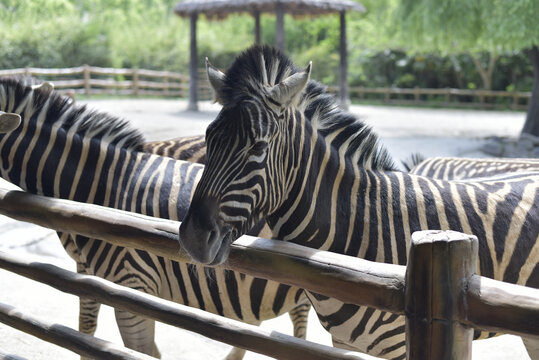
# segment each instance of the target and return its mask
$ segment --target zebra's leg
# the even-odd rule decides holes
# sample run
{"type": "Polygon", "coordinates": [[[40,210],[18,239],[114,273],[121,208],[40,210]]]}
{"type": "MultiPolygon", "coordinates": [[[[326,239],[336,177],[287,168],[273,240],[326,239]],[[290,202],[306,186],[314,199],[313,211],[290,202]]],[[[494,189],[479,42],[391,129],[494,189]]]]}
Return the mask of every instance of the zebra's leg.
{"type": "Polygon", "coordinates": [[[311,303],[303,303],[305,304],[300,304],[295,307],[288,313],[291,320],[293,324],[293,333],[295,337],[302,339],[306,339],[306,335],[308,316],[309,312],[311,308],[311,303]]]}
{"type": "Polygon", "coordinates": [[[242,360],[246,352],[246,350],[241,348],[233,347],[233,348],[228,354],[225,358],[225,360],[242,360]]]}
{"type": "Polygon", "coordinates": [[[129,348],[161,359],[161,355],[154,341],[155,335],[155,321],[123,310],[115,309],[115,313],[116,319],[124,345],[129,348]]]}
{"type": "MultiPolygon", "coordinates": [[[[91,299],[81,297],[79,300],[79,332],[93,336],[95,333],[97,325],[97,320],[101,304],[91,299]]],[[[77,273],[87,275],[88,273],[84,264],[77,262],[77,273]]],[[[81,360],[87,360],[91,358],[81,357],[81,360]]]]}
{"type": "MultiPolygon", "coordinates": [[[[85,334],[94,335],[96,330],[97,324],[97,319],[100,307],[100,303],[99,303],[94,300],[86,298],[81,297],[79,300],[79,331],[85,334]]],[[[77,263],[77,273],[87,275],[88,273],[84,264],[77,263]]]]}
{"type": "Polygon", "coordinates": [[[539,340],[528,338],[522,337],[522,340],[531,359],[532,360],[539,360],[539,340]]]}
{"type": "MultiPolygon", "coordinates": [[[[241,348],[233,347],[232,349],[227,355],[224,359],[225,360],[242,360],[246,352],[246,350],[241,348]]],[[[251,325],[254,325],[259,326],[261,322],[250,322],[251,325]]]]}

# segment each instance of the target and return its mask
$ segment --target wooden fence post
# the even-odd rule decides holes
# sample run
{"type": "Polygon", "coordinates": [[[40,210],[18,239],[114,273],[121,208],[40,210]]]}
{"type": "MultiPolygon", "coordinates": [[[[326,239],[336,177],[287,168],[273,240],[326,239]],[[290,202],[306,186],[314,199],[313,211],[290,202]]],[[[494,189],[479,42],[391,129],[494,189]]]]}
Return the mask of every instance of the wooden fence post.
{"type": "Polygon", "coordinates": [[[169,85],[168,76],[164,76],[163,79],[164,95],[167,96],[169,95],[169,85]]]}
{"type": "Polygon", "coordinates": [[[136,97],[138,95],[139,91],[139,75],[138,68],[133,68],[132,82],[133,88],[133,93],[136,97]]]}
{"type": "Polygon", "coordinates": [[[467,285],[476,269],[478,244],[476,236],[450,231],[429,231],[414,232],[407,265],[405,299],[407,358],[417,360],[435,359],[440,360],[462,360],[471,359],[471,347],[473,336],[473,329],[464,326],[458,322],[459,315],[465,311],[464,297],[467,285]]]}
{"type": "Polygon", "coordinates": [[[83,67],[84,83],[85,93],[86,95],[90,95],[91,88],[90,79],[90,69],[88,65],[84,63],[83,67]]]}

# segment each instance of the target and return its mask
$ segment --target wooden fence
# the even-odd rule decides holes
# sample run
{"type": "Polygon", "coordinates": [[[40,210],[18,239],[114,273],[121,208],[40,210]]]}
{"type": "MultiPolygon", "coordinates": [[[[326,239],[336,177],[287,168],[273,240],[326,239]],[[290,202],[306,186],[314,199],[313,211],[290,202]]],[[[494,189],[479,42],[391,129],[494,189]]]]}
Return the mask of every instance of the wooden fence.
{"type": "MultiPolygon", "coordinates": [[[[78,94],[91,95],[122,95],[175,97],[186,98],[189,93],[189,77],[180,73],[132,68],[133,69],[117,68],[106,68],[84,65],[79,67],[56,69],[32,68],[32,67],[4,70],[0,70],[0,76],[15,76],[20,75],[36,77],[43,80],[51,81],[59,92],[74,95],[78,94]]],[[[209,85],[204,81],[200,81],[199,92],[202,99],[210,99],[209,85]]]]}
{"type": "MultiPolygon", "coordinates": [[[[59,69],[27,68],[0,70],[0,77],[18,75],[34,76],[54,83],[56,89],[63,93],[91,95],[109,95],[158,96],[187,98],[189,93],[189,77],[180,73],[140,69],[104,68],[84,65],[79,67],[59,69]]],[[[379,102],[386,104],[407,105],[433,105],[447,107],[468,107],[486,109],[498,107],[511,108],[517,110],[526,110],[532,92],[477,90],[469,90],[448,88],[440,89],[408,88],[380,88],[350,87],[349,93],[352,100],[379,102]]],[[[198,100],[208,100],[212,98],[209,86],[206,80],[205,69],[199,69],[198,94],[198,100]]],[[[338,93],[337,87],[329,86],[329,92],[338,93]]]]}
{"type": "Polygon", "coordinates": [[[349,91],[352,99],[368,101],[379,101],[385,104],[406,105],[432,105],[446,107],[467,107],[483,109],[490,109],[498,107],[509,108],[516,110],[526,110],[532,92],[508,91],[478,90],[472,90],[448,88],[435,89],[415,88],[394,88],[390,87],[380,88],[351,87],[349,91]]]}
{"type": "MultiPolygon", "coordinates": [[[[452,232],[427,231],[414,234],[408,260],[408,267],[379,263],[303,247],[289,243],[243,236],[232,245],[229,262],[225,267],[244,273],[304,288],[349,303],[368,306],[406,316],[406,335],[408,359],[470,359],[473,328],[488,331],[504,332],[539,339],[539,290],[496,281],[476,275],[477,239],[473,236],[452,232]]],[[[46,264],[31,262],[3,253],[0,257],[0,267],[73,294],[92,298],[100,302],[177,326],[229,344],[281,359],[374,359],[369,356],[320,345],[275,332],[268,332],[252,326],[167,301],[93,277],[80,275],[46,264]]],[[[0,213],[21,220],[58,230],[106,240],[111,243],[143,250],[178,261],[189,261],[177,242],[179,223],[108,208],[41,196],[0,188],[0,213]]],[[[47,325],[7,305],[0,305],[0,321],[46,340],[68,348],[82,355],[106,359],[143,359],[149,357],[81,335],[59,325],[47,325]],[[103,351],[114,351],[114,356],[103,351]]]]}

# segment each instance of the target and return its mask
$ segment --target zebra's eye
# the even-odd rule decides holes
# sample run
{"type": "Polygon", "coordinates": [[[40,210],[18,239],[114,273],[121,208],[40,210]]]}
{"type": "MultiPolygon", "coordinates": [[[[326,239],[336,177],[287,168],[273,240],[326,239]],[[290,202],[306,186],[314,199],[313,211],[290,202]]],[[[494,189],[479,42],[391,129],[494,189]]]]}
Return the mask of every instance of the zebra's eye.
{"type": "Polygon", "coordinates": [[[249,153],[251,155],[259,156],[263,154],[264,150],[266,150],[268,146],[268,143],[265,141],[256,141],[253,146],[250,148],[249,153]]]}

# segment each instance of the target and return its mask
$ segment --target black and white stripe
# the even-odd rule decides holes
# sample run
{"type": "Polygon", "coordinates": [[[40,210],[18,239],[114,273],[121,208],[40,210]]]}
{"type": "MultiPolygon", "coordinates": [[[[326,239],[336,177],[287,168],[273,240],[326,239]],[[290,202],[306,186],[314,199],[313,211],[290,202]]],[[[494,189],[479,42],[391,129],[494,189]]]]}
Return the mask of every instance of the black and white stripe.
{"type": "MultiPolygon", "coordinates": [[[[299,70],[283,55],[270,47],[254,47],[239,56],[226,73],[216,74],[216,69],[208,67],[211,82],[224,108],[206,132],[208,162],[197,188],[188,213],[180,229],[180,240],[194,259],[208,263],[225,262],[229,243],[259,218],[266,218],[274,238],[370,260],[405,265],[412,232],[424,229],[449,229],[476,235],[479,240],[479,273],[490,278],[539,288],[539,173],[517,173],[498,179],[475,181],[443,181],[396,171],[386,151],[378,145],[377,137],[362,121],[339,109],[334,99],[316,82],[301,83],[297,78],[308,79],[310,68],[299,70]],[[276,96],[277,90],[285,88],[288,97],[276,96]],[[212,207],[217,210],[206,212],[200,209],[212,207]],[[256,144],[262,143],[263,150],[259,152],[256,144]]],[[[308,292],[308,296],[325,328],[331,332],[337,346],[349,347],[377,356],[394,359],[405,359],[404,326],[403,317],[349,304],[308,292]]]]}
{"type": "MultiPolygon", "coordinates": [[[[144,143],[140,133],[130,128],[128,123],[102,113],[91,111],[54,93],[47,93],[24,86],[13,80],[0,78],[0,110],[21,114],[22,126],[8,134],[0,136],[0,172],[3,178],[32,193],[92,203],[164,218],[179,220],[184,217],[193,191],[202,171],[201,165],[140,152],[144,143]]],[[[172,261],[138,250],[114,246],[98,240],[60,234],[66,249],[77,262],[79,271],[103,277],[113,282],[194,307],[254,324],[289,311],[306,302],[303,290],[229,271],[172,261]]],[[[117,310],[117,321],[126,346],[150,354],[158,355],[154,343],[154,321],[117,310]]],[[[99,304],[83,299],[81,303],[82,330],[93,332],[99,304]]],[[[243,355],[241,350],[234,353],[238,359],[243,355]]]]}
{"type": "Polygon", "coordinates": [[[449,180],[454,180],[476,178],[486,178],[506,173],[521,172],[539,171],[539,159],[527,158],[469,158],[447,157],[434,157],[420,161],[412,166],[409,173],[438,179],[449,180]]]}

